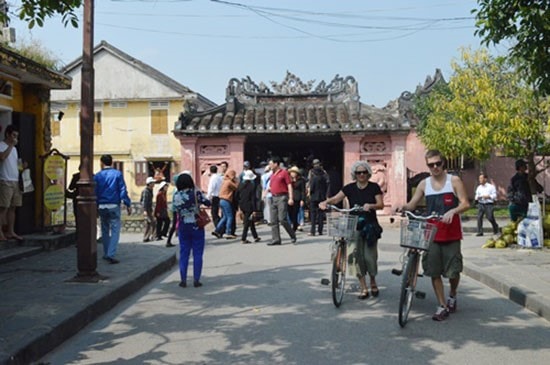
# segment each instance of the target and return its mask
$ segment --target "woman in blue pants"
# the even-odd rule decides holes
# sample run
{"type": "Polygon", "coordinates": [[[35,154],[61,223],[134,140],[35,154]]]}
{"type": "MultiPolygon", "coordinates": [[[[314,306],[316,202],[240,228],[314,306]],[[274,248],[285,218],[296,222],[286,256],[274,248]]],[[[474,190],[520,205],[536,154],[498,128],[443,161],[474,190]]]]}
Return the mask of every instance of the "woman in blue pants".
{"type": "Polygon", "coordinates": [[[173,202],[174,209],[177,211],[179,219],[178,234],[180,245],[180,257],[179,264],[181,280],[179,286],[184,288],[187,287],[187,272],[190,254],[193,250],[193,269],[194,287],[198,287],[202,286],[200,279],[202,271],[203,257],[205,242],[205,235],[204,228],[199,227],[196,223],[196,216],[198,212],[200,204],[210,206],[211,203],[200,190],[196,189],[193,179],[189,174],[182,174],[177,177],[176,185],[177,191],[174,195],[173,202]]]}

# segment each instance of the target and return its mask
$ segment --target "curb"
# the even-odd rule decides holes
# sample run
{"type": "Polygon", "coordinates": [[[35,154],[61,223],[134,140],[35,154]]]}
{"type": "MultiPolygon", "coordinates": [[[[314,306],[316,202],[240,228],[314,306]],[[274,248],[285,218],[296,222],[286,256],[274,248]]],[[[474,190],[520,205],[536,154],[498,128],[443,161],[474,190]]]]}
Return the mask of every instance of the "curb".
{"type": "Polygon", "coordinates": [[[474,264],[469,264],[463,266],[463,273],[474,280],[478,281],[505,296],[510,300],[544,318],[548,321],[550,321],[550,304],[545,301],[544,298],[536,293],[520,287],[513,285],[506,280],[500,277],[496,278],[485,273],[474,264]]]}
{"type": "Polygon", "coordinates": [[[0,353],[0,364],[5,365],[28,364],[40,358],[73,336],[90,323],[102,315],[110,310],[123,300],[138,291],[156,277],[168,271],[177,262],[175,253],[142,272],[138,272],[134,276],[122,281],[119,285],[112,287],[110,291],[104,295],[92,300],[90,304],[73,314],[67,313],[67,317],[49,327],[45,326],[41,328],[35,336],[26,339],[25,343],[21,343],[15,353],[10,354],[0,353]]]}

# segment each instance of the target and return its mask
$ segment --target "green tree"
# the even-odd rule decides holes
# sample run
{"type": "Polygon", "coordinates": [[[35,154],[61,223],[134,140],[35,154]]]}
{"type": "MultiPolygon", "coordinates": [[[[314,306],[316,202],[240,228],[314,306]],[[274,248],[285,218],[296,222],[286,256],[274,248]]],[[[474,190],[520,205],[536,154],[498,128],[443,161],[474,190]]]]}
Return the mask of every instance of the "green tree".
{"type": "Polygon", "coordinates": [[[450,158],[455,158],[463,155],[484,162],[496,151],[510,157],[527,159],[531,182],[542,169],[537,170],[538,156],[550,152],[550,142],[548,138],[548,127],[550,115],[550,99],[537,94],[531,86],[523,81],[518,72],[502,59],[495,59],[484,49],[473,52],[466,48],[462,53],[460,62],[452,61],[453,73],[446,88],[435,89],[429,94],[415,102],[416,109],[420,110],[418,117],[422,119],[419,135],[423,143],[429,148],[437,148],[450,158]]]}
{"type": "Polygon", "coordinates": [[[538,90],[544,95],[550,95],[550,1],[546,0],[478,0],[479,9],[471,10],[476,16],[476,30],[475,34],[481,37],[485,45],[498,44],[505,40],[511,41],[512,45],[508,54],[518,67],[520,71],[525,73],[527,80],[535,85],[538,90]]]}
{"type": "MultiPolygon", "coordinates": [[[[21,5],[14,11],[20,19],[28,23],[29,28],[32,28],[36,25],[42,27],[46,18],[48,18],[58,14],[62,16],[62,22],[66,27],[69,23],[74,27],[78,27],[78,17],[75,12],[82,4],[84,0],[21,0],[21,5]]],[[[8,22],[10,18],[9,13],[0,12],[0,21],[4,23],[8,22]]]]}

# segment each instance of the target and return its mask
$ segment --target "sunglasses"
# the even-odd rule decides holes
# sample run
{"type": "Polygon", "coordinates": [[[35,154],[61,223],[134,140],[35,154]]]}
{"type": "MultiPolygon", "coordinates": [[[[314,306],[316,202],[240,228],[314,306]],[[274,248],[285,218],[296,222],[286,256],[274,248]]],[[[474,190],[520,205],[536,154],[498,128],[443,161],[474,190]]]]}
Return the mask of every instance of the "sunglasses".
{"type": "Polygon", "coordinates": [[[438,162],[428,163],[427,162],[427,166],[430,168],[439,167],[441,167],[443,163],[442,161],[436,161],[438,162]]]}
{"type": "Polygon", "coordinates": [[[355,175],[367,175],[368,173],[368,171],[364,170],[362,171],[357,171],[356,170],[355,175]]]}

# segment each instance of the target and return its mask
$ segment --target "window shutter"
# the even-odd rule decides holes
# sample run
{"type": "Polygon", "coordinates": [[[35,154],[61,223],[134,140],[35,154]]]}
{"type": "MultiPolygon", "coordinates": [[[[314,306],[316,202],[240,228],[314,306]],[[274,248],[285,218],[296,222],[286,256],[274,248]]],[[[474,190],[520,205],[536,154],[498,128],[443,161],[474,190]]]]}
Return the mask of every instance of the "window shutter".
{"type": "Polygon", "coordinates": [[[101,117],[101,113],[100,111],[96,111],[95,113],[94,111],[94,135],[100,135],[102,134],[101,117]]]}
{"type": "Polygon", "coordinates": [[[138,161],[140,162],[135,162],[135,184],[139,186],[141,185],[145,185],[146,183],[146,179],[148,175],[148,170],[147,161],[138,161]]]}
{"type": "Polygon", "coordinates": [[[151,134],[168,134],[168,110],[151,110],[151,134]]]}

